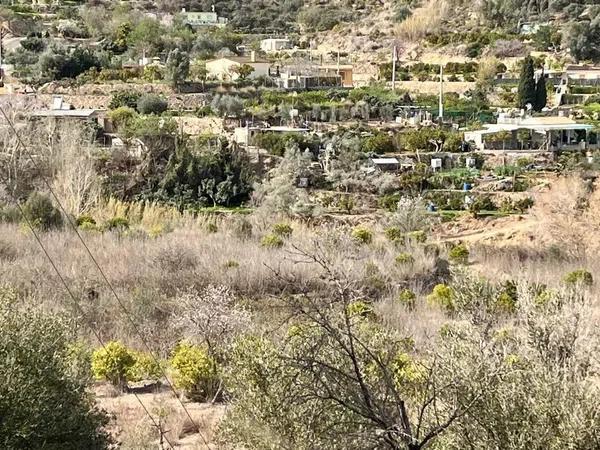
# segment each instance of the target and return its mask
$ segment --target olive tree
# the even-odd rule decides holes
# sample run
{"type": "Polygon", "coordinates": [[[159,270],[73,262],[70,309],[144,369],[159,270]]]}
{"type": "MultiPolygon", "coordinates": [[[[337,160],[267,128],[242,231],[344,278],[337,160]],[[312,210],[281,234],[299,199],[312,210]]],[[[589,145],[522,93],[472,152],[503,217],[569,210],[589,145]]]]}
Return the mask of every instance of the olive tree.
{"type": "Polygon", "coordinates": [[[89,378],[81,375],[90,371],[82,370],[80,359],[73,357],[74,342],[73,325],[61,317],[45,314],[37,310],[22,306],[14,291],[2,287],[0,296],[0,394],[0,447],[8,449],[28,448],[95,449],[109,448],[110,439],[104,428],[109,418],[94,405],[94,401],[88,390],[89,378]]]}

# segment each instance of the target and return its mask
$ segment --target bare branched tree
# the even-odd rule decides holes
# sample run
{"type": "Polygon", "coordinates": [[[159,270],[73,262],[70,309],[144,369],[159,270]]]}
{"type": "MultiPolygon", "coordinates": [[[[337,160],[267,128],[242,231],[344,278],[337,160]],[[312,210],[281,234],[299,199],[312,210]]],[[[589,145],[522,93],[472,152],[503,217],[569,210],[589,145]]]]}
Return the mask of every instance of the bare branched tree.
{"type": "Polygon", "coordinates": [[[1,106],[9,120],[0,120],[0,143],[2,147],[0,157],[10,189],[19,197],[25,197],[33,190],[38,189],[47,190],[40,176],[45,176],[69,213],[76,215],[86,212],[96,203],[100,194],[100,187],[94,165],[94,148],[90,139],[91,132],[89,125],[76,122],[66,122],[59,124],[53,120],[44,121],[28,118],[29,104],[22,102],[12,101],[1,106]]]}
{"type": "Polygon", "coordinates": [[[95,169],[94,156],[94,149],[86,140],[83,133],[75,128],[71,133],[64,134],[56,145],[57,151],[51,152],[53,156],[50,163],[53,174],[53,187],[68,212],[75,215],[79,215],[88,211],[97,203],[100,195],[100,189],[98,177],[95,169]]]}
{"type": "Polygon", "coordinates": [[[236,304],[236,298],[230,289],[224,286],[209,286],[199,292],[190,290],[182,292],[175,298],[176,310],[174,318],[176,324],[186,336],[199,341],[206,345],[210,354],[214,356],[217,347],[223,347],[234,337],[248,328],[250,324],[250,312],[236,304]]]}
{"type": "MultiPolygon", "coordinates": [[[[276,349],[260,356],[252,363],[245,361],[245,367],[260,366],[260,361],[270,361],[269,366],[239,382],[233,373],[232,394],[242,398],[238,404],[252,417],[253,426],[241,426],[237,430],[268,429],[280,433],[286,443],[282,447],[306,448],[325,447],[350,449],[355,448],[422,449],[429,445],[482,402],[507,369],[496,346],[482,337],[474,340],[468,348],[471,364],[460,368],[460,361],[434,350],[417,355],[411,340],[385,329],[372,318],[373,311],[364,300],[366,296],[359,283],[345,274],[344,268],[334,263],[342,249],[331,249],[321,240],[310,252],[296,247],[294,253],[298,263],[311,264],[322,283],[323,289],[309,289],[274,269],[274,275],[292,285],[289,291],[301,293],[289,298],[285,303],[289,309],[287,334],[274,344],[276,349]],[[255,384],[261,373],[273,376],[255,384]],[[478,387],[463,392],[462,386],[478,387]],[[257,395],[248,401],[248,391],[257,395]],[[272,363],[273,353],[279,363],[272,363]]],[[[234,362],[232,370],[248,375],[234,362]]],[[[247,442],[247,435],[241,438],[241,442],[247,442]]]]}

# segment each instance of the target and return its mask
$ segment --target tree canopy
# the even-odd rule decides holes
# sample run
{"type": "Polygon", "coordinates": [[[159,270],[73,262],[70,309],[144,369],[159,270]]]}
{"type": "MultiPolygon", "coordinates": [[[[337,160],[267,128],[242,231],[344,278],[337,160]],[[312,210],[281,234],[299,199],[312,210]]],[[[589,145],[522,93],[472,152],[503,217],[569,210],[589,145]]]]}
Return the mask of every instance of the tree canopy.
{"type": "Polygon", "coordinates": [[[109,422],[107,416],[95,407],[93,399],[87,391],[89,379],[81,375],[89,371],[89,360],[77,358],[78,352],[73,339],[73,324],[60,317],[46,314],[22,305],[15,292],[6,288],[0,288],[0,378],[0,447],[7,449],[103,449],[108,447],[109,438],[103,427],[109,422]]]}

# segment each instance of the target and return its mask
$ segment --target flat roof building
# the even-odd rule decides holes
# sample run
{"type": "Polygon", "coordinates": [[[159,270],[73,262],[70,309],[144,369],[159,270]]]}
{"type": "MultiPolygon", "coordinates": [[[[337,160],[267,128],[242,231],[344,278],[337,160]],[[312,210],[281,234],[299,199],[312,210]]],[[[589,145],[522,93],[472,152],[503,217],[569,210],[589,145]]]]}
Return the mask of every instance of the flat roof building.
{"type": "Polygon", "coordinates": [[[465,141],[471,142],[479,152],[489,150],[496,151],[500,150],[505,151],[515,150],[544,151],[585,149],[598,147],[597,136],[590,132],[594,129],[593,125],[577,122],[570,118],[560,116],[546,117],[518,117],[514,118],[501,115],[496,124],[485,124],[483,129],[465,132],[465,141]]]}
{"type": "Polygon", "coordinates": [[[192,28],[211,27],[215,27],[222,28],[226,26],[228,22],[228,18],[219,17],[213,7],[213,11],[209,12],[189,12],[185,10],[187,9],[182,9],[181,13],[183,17],[183,23],[192,27],[192,28]]]}
{"type": "Polygon", "coordinates": [[[261,50],[267,53],[280,52],[278,51],[284,50],[291,49],[292,45],[290,39],[286,38],[269,38],[261,40],[260,46],[261,50]]]}

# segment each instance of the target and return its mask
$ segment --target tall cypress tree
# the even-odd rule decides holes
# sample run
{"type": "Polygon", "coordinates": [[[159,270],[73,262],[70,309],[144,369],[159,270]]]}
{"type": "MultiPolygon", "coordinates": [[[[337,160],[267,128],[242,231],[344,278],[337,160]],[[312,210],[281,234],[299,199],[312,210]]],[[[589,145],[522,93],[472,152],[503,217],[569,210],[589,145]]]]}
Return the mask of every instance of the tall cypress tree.
{"type": "Polygon", "coordinates": [[[531,104],[531,106],[535,108],[536,104],[536,83],[534,77],[534,66],[533,59],[529,56],[524,60],[519,82],[518,91],[517,107],[525,109],[527,104],[531,104]]]}
{"type": "Polygon", "coordinates": [[[547,102],[547,94],[546,81],[543,71],[536,84],[536,97],[534,109],[539,112],[546,106],[547,102]]]}

